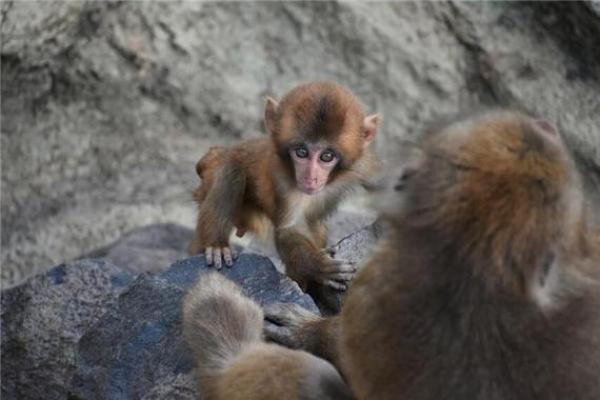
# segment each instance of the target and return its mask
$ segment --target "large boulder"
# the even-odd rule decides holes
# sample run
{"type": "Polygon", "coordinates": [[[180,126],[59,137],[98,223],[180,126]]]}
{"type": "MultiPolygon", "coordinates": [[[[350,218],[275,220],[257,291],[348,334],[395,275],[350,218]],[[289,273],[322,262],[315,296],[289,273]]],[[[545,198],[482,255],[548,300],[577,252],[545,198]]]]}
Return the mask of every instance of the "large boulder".
{"type": "Polygon", "coordinates": [[[102,320],[107,311],[117,306],[119,297],[133,282],[132,276],[113,265],[103,261],[83,260],[59,266],[42,275],[35,277],[18,287],[1,292],[1,323],[2,327],[1,350],[2,365],[1,376],[1,397],[5,399],[67,399],[72,377],[76,368],[79,342],[92,326],[102,320]]]}
{"type": "MultiPolygon", "coordinates": [[[[202,255],[177,262],[166,271],[158,275],[141,274],[134,280],[132,275],[104,261],[84,260],[57,267],[16,287],[2,292],[2,399],[123,399],[196,398],[192,375],[193,361],[181,335],[181,300],[188,287],[204,272],[210,269],[205,264],[202,255]]],[[[301,292],[297,284],[278,272],[270,261],[262,256],[244,254],[240,256],[233,268],[223,268],[222,273],[242,286],[244,293],[263,305],[275,302],[294,302],[314,312],[318,312],[313,300],[301,292]]]]}
{"type": "Polygon", "coordinates": [[[556,122],[585,172],[591,192],[599,187],[600,146],[597,117],[600,112],[600,18],[594,10],[595,2],[179,2],[0,2],[2,43],[1,94],[1,151],[2,287],[13,286],[32,274],[117,240],[125,231],[150,223],[176,222],[191,228],[196,220],[190,191],[198,184],[193,165],[208,146],[262,135],[261,116],[265,95],[278,96],[300,82],[318,78],[334,80],[352,88],[370,111],[381,111],[385,122],[375,146],[385,155],[393,155],[420,132],[425,121],[440,114],[481,105],[508,104],[529,109],[556,122]]]}

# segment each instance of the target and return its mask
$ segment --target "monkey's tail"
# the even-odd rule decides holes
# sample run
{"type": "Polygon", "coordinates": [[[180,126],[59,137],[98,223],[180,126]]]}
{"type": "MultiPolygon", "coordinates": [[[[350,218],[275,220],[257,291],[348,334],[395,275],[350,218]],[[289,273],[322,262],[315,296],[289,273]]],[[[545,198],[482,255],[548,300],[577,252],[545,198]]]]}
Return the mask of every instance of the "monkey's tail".
{"type": "Polygon", "coordinates": [[[183,305],[183,331],[184,337],[194,354],[197,364],[197,371],[201,385],[207,385],[221,374],[242,351],[248,346],[262,341],[263,317],[263,311],[255,302],[243,295],[239,287],[233,282],[216,272],[209,272],[201,275],[198,281],[189,291],[185,297],[183,305]]]}

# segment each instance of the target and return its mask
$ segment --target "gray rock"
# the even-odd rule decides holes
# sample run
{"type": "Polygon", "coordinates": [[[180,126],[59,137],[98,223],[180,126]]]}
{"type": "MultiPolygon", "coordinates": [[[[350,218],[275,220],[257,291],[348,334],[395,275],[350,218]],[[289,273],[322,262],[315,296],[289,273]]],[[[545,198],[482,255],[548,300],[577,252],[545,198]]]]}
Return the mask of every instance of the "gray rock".
{"type": "MultiPolygon", "coordinates": [[[[204,264],[204,257],[198,256],[178,262],[160,276],[142,276],[120,297],[118,306],[109,311],[80,341],[76,374],[73,384],[73,395],[86,399],[99,398],[122,399],[142,398],[146,393],[155,391],[167,381],[173,381],[178,375],[190,373],[194,363],[189,357],[190,352],[181,339],[181,300],[186,291],[201,273],[211,269],[204,264]],[[99,351],[99,349],[110,349],[110,351],[99,351]]],[[[242,286],[244,293],[263,305],[275,302],[295,302],[317,313],[316,307],[309,297],[301,293],[297,285],[276,271],[273,265],[264,257],[249,255],[241,255],[233,268],[221,269],[225,275],[242,286]]]]}
{"type": "MultiPolygon", "coordinates": [[[[102,261],[85,260],[56,268],[44,275],[33,278],[24,285],[2,292],[2,397],[6,399],[147,399],[170,398],[188,399],[197,398],[192,377],[193,361],[181,335],[181,301],[185,292],[200,274],[209,270],[201,255],[178,262],[160,275],[140,275],[134,280],[130,274],[102,261]]],[[[318,313],[313,301],[301,292],[296,284],[278,272],[267,258],[254,255],[241,255],[233,268],[223,268],[222,273],[242,286],[244,293],[263,305],[275,302],[293,302],[318,313]]]]}
{"type": "Polygon", "coordinates": [[[348,261],[350,263],[355,264],[359,264],[367,258],[382,235],[382,229],[379,223],[377,222],[364,227],[340,240],[332,249],[332,255],[337,258],[348,261]]]}
{"type": "Polygon", "coordinates": [[[118,297],[133,280],[131,275],[104,261],[83,260],[56,267],[45,274],[31,279],[18,287],[3,291],[1,295],[2,323],[2,335],[1,344],[2,360],[1,381],[2,399],[67,399],[71,379],[75,369],[79,342],[92,325],[101,320],[106,312],[116,306],[118,297]]]}

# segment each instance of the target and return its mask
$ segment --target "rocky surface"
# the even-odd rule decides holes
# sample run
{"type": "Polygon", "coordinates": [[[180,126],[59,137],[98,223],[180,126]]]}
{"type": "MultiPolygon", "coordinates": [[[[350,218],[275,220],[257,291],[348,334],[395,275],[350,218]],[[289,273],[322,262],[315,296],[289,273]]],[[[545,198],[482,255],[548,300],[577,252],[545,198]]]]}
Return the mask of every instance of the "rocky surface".
{"type": "Polygon", "coordinates": [[[364,227],[341,239],[336,245],[332,247],[332,256],[349,262],[353,264],[358,264],[365,260],[383,234],[382,228],[378,222],[364,227]]]}
{"type": "Polygon", "coordinates": [[[112,244],[89,253],[79,258],[99,258],[119,266],[123,269],[135,275],[145,272],[154,273],[162,272],[176,261],[188,257],[188,247],[193,235],[193,230],[176,224],[166,223],[164,224],[154,224],[134,229],[112,244]]]}
{"type": "Polygon", "coordinates": [[[481,105],[508,104],[524,107],[555,121],[576,153],[592,193],[600,186],[600,134],[598,126],[600,107],[600,21],[595,2],[255,2],[29,2],[3,1],[0,5],[2,43],[1,48],[1,159],[2,287],[8,287],[43,269],[109,244],[129,230],[150,223],[173,222],[192,228],[195,218],[190,192],[197,183],[193,165],[208,145],[261,135],[261,108],[266,95],[278,96],[298,83],[317,78],[334,80],[352,88],[370,111],[381,111],[386,121],[375,146],[385,155],[393,155],[419,132],[425,121],[440,114],[481,105]]]}
{"type": "MultiPolygon", "coordinates": [[[[119,297],[133,282],[132,276],[113,265],[102,261],[85,260],[59,266],[42,275],[33,278],[21,286],[1,292],[1,319],[2,327],[1,350],[2,354],[1,387],[2,399],[66,399],[78,358],[78,345],[85,333],[101,320],[107,311],[117,306],[119,297]]],[[[101,353],[107,349],[98,349],[101,353]]]]}
{"type": "MultiPolygon", "coordinates": [[[[57,267],[42,275],[32,278],[22,285],[2,292],[2,375],[1,386],[3,399],[158,399],[163,398],[196,399],[192,375],[193,361],[181,337],[181,319],[180,312],[182,296],[199,275],[209,269],[201,257],[193,257],[176,263],[160,275],[143,274],[134,279],[131,274],[105,261],[85,260],[57,267]]],[[[316,306],[308,296],[303,294],[295,283],[279,273],[266,258],[255,255],[241,255],[234,268],[224,268],[222,272],[243,287],[244,293],[263,305],[275,302],[293,302],[316,312],[316,306]]]]}

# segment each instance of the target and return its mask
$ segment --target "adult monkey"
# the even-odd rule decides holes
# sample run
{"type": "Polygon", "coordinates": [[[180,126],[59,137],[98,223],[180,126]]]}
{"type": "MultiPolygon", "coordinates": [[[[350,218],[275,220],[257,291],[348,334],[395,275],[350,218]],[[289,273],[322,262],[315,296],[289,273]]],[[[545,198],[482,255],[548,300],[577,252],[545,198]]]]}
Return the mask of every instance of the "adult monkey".
{"type": "Polygon", "coordinates": [[[353,282],[339,316],[324,319],[290,307],[273,308],[266,316],[283,326],[267,330],[271,338],[325,357],[340,369],[358,399],[532,400],[600,399],[600,288],[598,278],[600,267],[600,239],[589,225],[580,179],[560,135],[550,123],[519,113],[499,110],[458,119],[432,129],[422,138],[417,158],[408,178],[399,185],[390,212],[381,217],[388,225],[387,238],[353,282]]]}
{"type": "Polygon", "coordinates": [[[379,162],[367,149],[375,136],[381,117],[377,114],[366,116],[354,95],[339,85],[328,82],[313,82],[296,87],[279,102],[268,98],[265,111],[265,125],[271,137],[243,142],[229,148],[219,147],[211,148],[195,167],[203,182],[193,194],[199,205],[198,221],[191,249],[192,254],[204,252],[208,264],[220,269],[223,262],[230,267],[235,257],[229,243],[229,236],[235,226],[238,237],[249,231],[261,234],[268,221],[274,228],[275,245],[290,277],[315,298],[322,311],[329,314],[339,311],[339,298],[334,291],[344,291],[356,272],[356,267],[330,257],[322,250],[326,243],[325,219],[335,210],[342,199],[359,187],[368,184],[368,179],[379,169],[379,162]]]}

